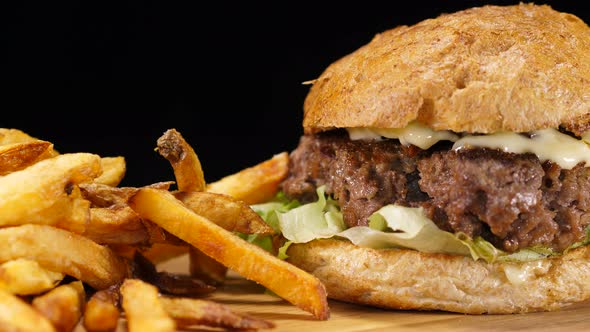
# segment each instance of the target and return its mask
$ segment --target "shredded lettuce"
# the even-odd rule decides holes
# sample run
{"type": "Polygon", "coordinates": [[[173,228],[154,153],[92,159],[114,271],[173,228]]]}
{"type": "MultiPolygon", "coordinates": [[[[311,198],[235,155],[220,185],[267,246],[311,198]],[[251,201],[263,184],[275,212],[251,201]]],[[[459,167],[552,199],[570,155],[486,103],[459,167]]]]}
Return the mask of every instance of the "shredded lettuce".
{"type": "Polygon", "coordinates": [[[283,193],[279,192],[272,201],[265,203],[252,205],[251,208],[262,217],[263,220],[273,228],[275,232],[280,233],[281,229],[279,224],[278,213],[285,213],[298,207],[301,205],[297,200],[291,200],[287,199],[283,193]]]}
{"type": "Polygon", "coordinates": [[[278,219],[281,232],[285,238],[296,243],[305,243],[317,238],[329,238],[345,229],[342,215],[335,201],[324,194],[324,187],[317,188],[317,193],[319,198],[317,202],[302,205],[287,212],[278,214],[278,219]]]}
{"type": "Polygon", "coordinates": [[[467,244],[460,240],[453,234],[441,230],[429,219],[424,214],[422,208],[411,208],[394,205],[386,205],[369,217],[369,226],[352,227],[336,235],[346,238],[356,245],[378,249],[389,248],[408,248],[429,253],[443,253],[469,256],[470,252],[467,244]]]}
{"type": "Polygon", "coordinates": [[[329,238],[345,229],[343,218],[336,201],[325,195],[324,186],[317,188],[318,201],[302,205],[296,204],[289,205],[288,203],[277,201],[264,204],[259,204],[251,207],[268,222],[275,230],[280,231],[286,239],[295,243],[305,243],[318,238],[329,238]]]}
{"type": "Polygon", "coordinates": [[[242,233],[238,234],[245,240],[260,247],[265,250],[269,252],[273,252],[273,245],[271,236],[258,234],[240,234],[242,233]]]}
{"type": "Polygon", "coordinates": [[[293,242],[291,241],[286,241],[285,244],[278,249],[278,253],[277,257],[280,259],[284,259],[283,260],[289,257],[286,253],[289,247],[293,242]]]}
{"type": "MultiPolygon", "coordinates": [[[[288,247],[293,243],[305,243],[315,239],[328,238],[345,239],[359,246],[377,249],[406,248],[429,253],[441,253],[471,257],[475,260],[518,262],[532,261],[558,254],[549,248],[543,247],[535,247],[527,248],[511,254],[503,251],[479,236],[472,239],[463,233],[452,233],[441,230],[424,213],[423,209],[406,207],[391,204],[383,207],[369,217],[369,225],[346,228],[337,202],[325,193],[324,186],[317,188],[318,201],[302,205],[296,201],[289,201],[281,192],[272,202],[251,206],[267,223],[288,240],[279,250],[279,256],[284,259],[288,247]]],[[[586,239],[573,245],[569,249],[590,243],[590,227],[586,239]]]]}

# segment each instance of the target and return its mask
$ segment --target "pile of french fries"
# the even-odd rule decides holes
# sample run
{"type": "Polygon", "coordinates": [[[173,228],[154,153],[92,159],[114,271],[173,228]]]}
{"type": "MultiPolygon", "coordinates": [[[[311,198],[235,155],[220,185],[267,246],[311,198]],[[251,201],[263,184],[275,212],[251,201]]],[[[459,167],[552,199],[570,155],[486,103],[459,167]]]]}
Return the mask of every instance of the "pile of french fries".
{"type": "Polygon", "coordinates": [[[175,129],[168,130],[157,140],[156,149],[172,165],[175,180],[138,187],[119,187],[126,172],[125,158],[121,157],[103,157],[90,153],[58,153],[51,142],[40,140],[16,129],[0,129],[0,331],[72,331],[81,325],[87,331],[115,331],[122,325],[132,332],[168,331],[197,326],[217,327],[235,330],[253,330],[273,328],[275,323],[248,314],[236,312],[225,305],[206,300],[206,296],[224,282],[228,269],[262,285],[284,299],[321,320],[328,319],[329,311],[325,289],[318,279],[241,238],[235,233],[273,235],[273,230],[248,206],[272,198],[287,171],[288,155],[284,152],[268,160],[207,185],[197,154],[175,129]],[[190,275],[178,275],[156,270],[156,263],[187,253],[190,261],[190,275]],[[175,182],[178,189],[170,190],[175,182]]]}

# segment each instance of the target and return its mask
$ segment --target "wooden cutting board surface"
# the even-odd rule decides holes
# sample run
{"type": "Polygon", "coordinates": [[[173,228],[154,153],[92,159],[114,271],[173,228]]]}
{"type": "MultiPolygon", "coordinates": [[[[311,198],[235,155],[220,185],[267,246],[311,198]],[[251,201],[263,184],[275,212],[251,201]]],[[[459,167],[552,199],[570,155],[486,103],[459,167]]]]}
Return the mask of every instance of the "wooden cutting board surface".
{"type": "MultiPolygon", "coordinates": [[[[326,321],[317,321],[308,313],[275,296],[266,294],[264,287],[232,274],[224,286],[206,298],[228,305],[234,310],[272,321],[276,324],[276,329],[266,331],[305,331],[339,332],[397,331],[476,331],[480,332],[495,331],[590,331],[590,302],[574,305],[558,311],[552,312],[506,315],[467,315],[442,312],[428,312],[384,310],[330,300],[331,318],[326,321]]],[[[178,257],[159,266],[160,270],[187,273],[188,257],[178,257]]]]}

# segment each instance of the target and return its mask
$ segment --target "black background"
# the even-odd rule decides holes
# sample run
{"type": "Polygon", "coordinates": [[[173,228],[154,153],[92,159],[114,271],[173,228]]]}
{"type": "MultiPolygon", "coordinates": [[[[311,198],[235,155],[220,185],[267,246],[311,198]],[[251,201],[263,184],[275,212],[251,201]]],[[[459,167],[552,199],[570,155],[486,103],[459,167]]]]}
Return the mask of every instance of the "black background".
{"type": "MultiPolygon", "coordinates": [[[[0,74],[5,83],[0,92],[0,127],[19,128],[34,136],[52,141],[60,152],[88,151],[102,155],[123,155],[127,158],[128,172],[122,185],[141,185],[173,178],[171,168],[154,150],[157,138],[168,128],[178,129],[199,154],[207,180],[211,181],[295,147],[301,134],[302,104],[309,87],[300,83],[317,77],[327,65],[368,42],[374,34],[401,24],[410,24],[445,13],[483,4],[511,4],[519,1],[381,1],[327,2],[318,0],[313,2],[298,1],[252,2],[221,2],[121,1],[114,4],[103,2],[22,2],[15,7],[2,9],[1,54],[0,74]]],[[[590,12],[583,9],[583,2],[567,1],[544,1],[556,9],[573,13],[590,23],[590,12]]]]}

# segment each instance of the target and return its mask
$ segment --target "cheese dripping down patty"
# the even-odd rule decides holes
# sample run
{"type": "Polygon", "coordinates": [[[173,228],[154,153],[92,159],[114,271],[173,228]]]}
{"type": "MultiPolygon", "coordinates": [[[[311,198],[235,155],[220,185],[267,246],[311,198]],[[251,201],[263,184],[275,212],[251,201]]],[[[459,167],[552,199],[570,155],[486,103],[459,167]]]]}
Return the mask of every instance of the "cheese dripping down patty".
{"type": "Polygon", "coordinates": [[[474,147],[495,149],[511,153],[534,153],[542,163],[548,160],[554,162],[564,169],[571,169],[579,163],[584,162],[586,167],[590,167],[590,133],[585,133],[580,140],[551,128],[534,131],[526,135],[510,132],[501,132],[490,134],[460,136],[450,131],[435,131],[417,122],[413,122],[404,128],[396,129],[366,128],[347,128],[351,140],[365,139],[366,140],[399,139],[402,145],[414,145],[425,150],[442,140],[454,142],[452,149],[457,150],[474,147]]]}

